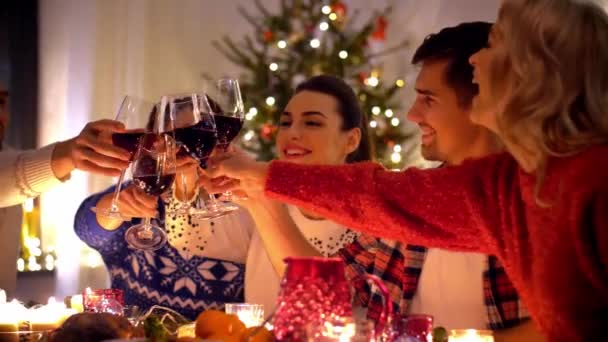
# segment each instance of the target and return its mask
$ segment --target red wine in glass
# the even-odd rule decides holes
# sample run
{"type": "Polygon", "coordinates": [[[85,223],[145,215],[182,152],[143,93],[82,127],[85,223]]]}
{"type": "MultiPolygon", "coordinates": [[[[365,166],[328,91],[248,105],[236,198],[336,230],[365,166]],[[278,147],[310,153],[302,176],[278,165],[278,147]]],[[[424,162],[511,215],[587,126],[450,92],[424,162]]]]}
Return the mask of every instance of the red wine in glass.
{"type": "Polygon", "coordinates": [[[214,114],[214,120],[215,120],[218,138],[218,148],[226,149],[230,143],[234,140],[239,133],[243,125],[243,121],[239,118],[230,116],[226,116],[219,114],[214,114]]]}
{"type": "Polygon", "coordinates": [[[216,131],[209,128],[205,122],[201,121],[195,125],[176,129],[174,131],[174,136],[176,141],[182,144],[177,156],[183,155],[182,149],[184,149],[189,155],[198,160],[201,166],[204,167],[207,159],[215,147],[218,141],[216,131]]]}
{"type": "Polygon", "coordinates": [[[142,176],[134,177],[133,181],[136,186],[146,193],[153,196],[159,196],[163,194],[170,189],[173,183],[175,178],[175,174],[167,174],[158,176],[154,175],[142,176]]]}
{"type": "Polygon", "coordinates": [[[145,133],[141,131],[132,131],[128,132],[112,133],[112,143],[116,146],[122,148],[126,150],[130,153],[130,161],[132,161],[135,153],[139,145],[141,138],[145,133]]]}

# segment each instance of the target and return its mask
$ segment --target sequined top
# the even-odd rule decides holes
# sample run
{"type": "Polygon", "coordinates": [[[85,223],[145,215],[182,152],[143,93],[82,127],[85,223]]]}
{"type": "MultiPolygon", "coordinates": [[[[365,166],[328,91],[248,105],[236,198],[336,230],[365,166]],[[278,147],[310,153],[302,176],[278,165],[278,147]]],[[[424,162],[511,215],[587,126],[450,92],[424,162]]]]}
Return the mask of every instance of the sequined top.
{"type": "Polygon", "coordinates": [[[502,154],[465,162],[462,166],[426,170],[410,169],[400,172],[387,171],[373,162],[341,166],[308,166],[272,161],[265,191],[270,197],[296,205],[363,232],[426,246],[497,255],[533,317],[550,341],[588,341],[605,339],[605,325],[608,320],[608,173],[608,146],[602,144],[570,157],[549,159],[540,197],[547,205],[539,205],[535,193],[535,177],[524,172],[510,155],[502,154]]]}

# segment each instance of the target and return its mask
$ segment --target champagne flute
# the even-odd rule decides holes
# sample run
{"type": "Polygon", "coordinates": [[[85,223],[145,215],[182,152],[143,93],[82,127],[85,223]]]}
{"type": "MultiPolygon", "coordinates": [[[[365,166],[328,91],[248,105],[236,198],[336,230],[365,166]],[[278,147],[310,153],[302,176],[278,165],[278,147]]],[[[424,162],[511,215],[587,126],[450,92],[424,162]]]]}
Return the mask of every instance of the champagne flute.
{"type": "MultiPolygon", "coordinates": [[[[114,145],[127,150],[130,154],[130,161],[131,163],[139,145],[140,140],[144,133],[145,129],[151,118],[155,117],[155,108],[154,103],[134,96],[126,95],[123,100],[116,115],[115,120],[123,123],[127,131],[121,132],[113,133],[111,138],[114,145]]],[[[121,214],[118,207],[118,201],[122,184],[127,170],[123,170],[120,175],[117,183],[111,203],[110,208],[99,208],[95,207],[91,208],[92,211],[101,215],[112,218],[121,219],[126,219],[121,214]]]]}

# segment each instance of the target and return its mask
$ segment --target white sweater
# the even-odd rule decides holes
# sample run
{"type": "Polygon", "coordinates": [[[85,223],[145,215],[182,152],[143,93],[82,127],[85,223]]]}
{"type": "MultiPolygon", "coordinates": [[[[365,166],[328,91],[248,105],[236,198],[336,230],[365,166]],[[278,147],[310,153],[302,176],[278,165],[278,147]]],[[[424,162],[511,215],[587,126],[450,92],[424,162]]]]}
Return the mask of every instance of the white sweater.
{"type": "Polygon", "coordinates": [[[0,208],[22,203],[28,198],[35,197],[55,186],[62,182],[54,176],[51,166],[51,160],[54,144],[34,150],[20,151],[4,151],[0,152],[0,208]]]}

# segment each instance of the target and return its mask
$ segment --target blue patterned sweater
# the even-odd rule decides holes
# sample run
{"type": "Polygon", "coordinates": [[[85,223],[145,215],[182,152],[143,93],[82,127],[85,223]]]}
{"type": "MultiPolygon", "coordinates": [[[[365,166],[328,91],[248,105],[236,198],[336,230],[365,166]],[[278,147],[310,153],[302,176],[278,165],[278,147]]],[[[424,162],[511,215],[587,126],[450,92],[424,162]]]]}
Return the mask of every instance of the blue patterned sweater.
{"type": "MultiPolygon", "coordinates": [[[[138,223],[139,219],[123,223],[118,229],[111,231],[103,229],[97,222],[95,214],[91,210],[103,196],[110,192],[115,191],[113,187],[105,191],[88,197],[81,205],[76,214],[74,228],[81,240],[101,254],[109,273],[112,288],[124,290],[125,305],[136,305],[145,310],[154,305],[160,305],[173,309],[193,321],[201,311],[212,308],[223,310],[224,303],[243,302],[244,277],[245,265],[229,261],[197,256],[185,260],[176,249],[169,244],[154,252],[146,252],[130,248],[124,238],[125,231],[132,225],[138,223]]],[[[160,213],[159,226],[164,227],[164,206],[159,203],[160,213]]]]}

